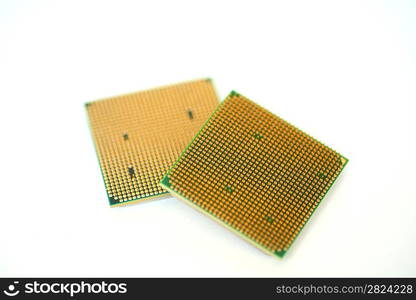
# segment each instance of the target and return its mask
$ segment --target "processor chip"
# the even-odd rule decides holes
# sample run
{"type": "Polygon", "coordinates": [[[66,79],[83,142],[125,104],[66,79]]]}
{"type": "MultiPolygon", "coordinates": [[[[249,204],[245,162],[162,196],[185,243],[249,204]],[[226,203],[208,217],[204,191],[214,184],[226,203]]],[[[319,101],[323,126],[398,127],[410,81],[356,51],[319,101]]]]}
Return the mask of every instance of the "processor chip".
{"type": "Polygon", "coordinates": [[[129,94],[92,102],[86,104],[90,125],[108,196],[110,205],[115,206],[165,195],[167,193],[159,184],[160,180],[213,111],[218,104],[218,100],[211,81],[206,79],[168,86],[146,91],[129,94]]]}
{"type": "Polygon", "coordinates": [[[218,107],[163,179],[161,183],[170,192],[210,216],[269,254],[283,256],[334,182],[347,162],[346,158],[311,137],[305,133],[236,92],[232,92],[218,107]]]}

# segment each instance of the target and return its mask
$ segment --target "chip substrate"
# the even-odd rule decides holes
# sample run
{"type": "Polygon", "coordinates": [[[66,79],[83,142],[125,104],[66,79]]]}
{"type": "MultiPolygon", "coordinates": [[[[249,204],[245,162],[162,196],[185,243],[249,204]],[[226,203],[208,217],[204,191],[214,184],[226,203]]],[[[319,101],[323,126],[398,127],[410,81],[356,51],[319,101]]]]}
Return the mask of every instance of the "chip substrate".
{"type": "Polygon", "coordinates": [[[111,206],[116,206],[166,195],[166,190],[161,187],[159,183],[163,176],[210,115],[218,104],[218,99],[210,79],[203,79],[115,97],[92,102],[86,104],[91,129],[109,200],[111,206]]]}
{"type": "Polygon", "coordinates": [[[160,183],[174,195],[180,198],[240,235],[247,240],[268,253],[282,257],[286,252],[346,164],[347,159],[315,139],[236,92],[232,92],[217,108],[160,183]]]}

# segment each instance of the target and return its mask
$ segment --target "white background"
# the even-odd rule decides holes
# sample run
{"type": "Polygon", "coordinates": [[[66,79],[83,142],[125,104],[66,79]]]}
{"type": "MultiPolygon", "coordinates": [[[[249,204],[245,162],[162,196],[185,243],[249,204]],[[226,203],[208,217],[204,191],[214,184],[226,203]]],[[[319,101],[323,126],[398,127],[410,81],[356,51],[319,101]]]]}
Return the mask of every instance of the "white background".
{"type": "Polygon", "coordinates": [[[146,1],[141,2],[69,1],[1,1],[0,7],[0,276],[416,276],[416,148],[415,144],[416,54],[416,1],[211,1],[146,1]],[[212,77],[222,99],[232,90],[239,91],[351,159],[343,173],[285,257],[278,259],[266,255],[208,218],[174,198],[118,208],[109,207],[87,122],[84,103],[91,100],[202,77],[212,77]]]}

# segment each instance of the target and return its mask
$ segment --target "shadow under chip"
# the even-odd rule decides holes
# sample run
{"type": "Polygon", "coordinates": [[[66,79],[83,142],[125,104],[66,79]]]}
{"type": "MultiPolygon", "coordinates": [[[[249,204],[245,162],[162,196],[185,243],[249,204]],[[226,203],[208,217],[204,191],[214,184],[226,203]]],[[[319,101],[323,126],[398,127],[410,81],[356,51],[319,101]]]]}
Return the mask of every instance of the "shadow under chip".
{"type": "Polygon", "coordinates": [[[213,111],[218,104],[218,99],[210,79],[204,79],[110,98],[93,102],[86,104],[91,129],[109,200],[111,206],[115,206],[165,195],[167,192],[159,184],[160,180],[213,111]]]}
{"type": "Polygon", "coordinates": [[[282,257],[285,253],[338,176],[348,160],[282,119],[274,115],[236,92],[232,92],[219,106],[167,174],[161,183],[168,191],[189,203],[266,252],[282,257]]]}

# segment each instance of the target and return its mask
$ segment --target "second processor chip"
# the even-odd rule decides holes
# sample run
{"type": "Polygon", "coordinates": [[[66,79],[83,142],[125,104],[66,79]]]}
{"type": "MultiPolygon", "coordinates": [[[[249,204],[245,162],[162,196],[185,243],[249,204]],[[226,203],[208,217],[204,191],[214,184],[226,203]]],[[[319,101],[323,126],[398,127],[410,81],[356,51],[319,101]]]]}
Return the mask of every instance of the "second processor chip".
{"type": "Polygon", "coordinates": [[[91,128],[110,204],[114,206],[161,196],[167,193],[159,184],[163,176],[182,151],[216,107],[218,103],[217,97],[212,84],[210,80],[200,80],[114,97],[86,104],[91,128]]]}

